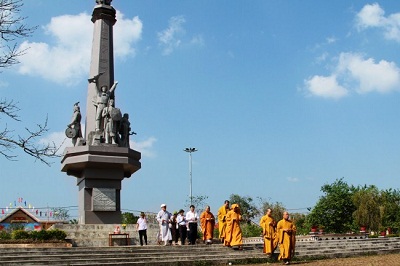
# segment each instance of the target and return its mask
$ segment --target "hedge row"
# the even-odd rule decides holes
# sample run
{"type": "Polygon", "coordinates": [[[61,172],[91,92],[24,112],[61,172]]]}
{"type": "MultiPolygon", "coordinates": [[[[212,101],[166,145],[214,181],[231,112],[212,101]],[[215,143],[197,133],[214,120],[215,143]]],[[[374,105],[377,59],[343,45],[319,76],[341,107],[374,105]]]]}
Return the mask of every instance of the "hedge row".
{"type": "Polygon", "coordinates": [[[0,231],[0,239],[13,239],[17,240],[22,239],[37,240],[41,241],[46,240],[64,240],[67,234],[63,231],[58,229],[54,229],[52,230],[30,231],[19,230],[15,230],[10,233],[9,233],[5,231],[0,231]]]}

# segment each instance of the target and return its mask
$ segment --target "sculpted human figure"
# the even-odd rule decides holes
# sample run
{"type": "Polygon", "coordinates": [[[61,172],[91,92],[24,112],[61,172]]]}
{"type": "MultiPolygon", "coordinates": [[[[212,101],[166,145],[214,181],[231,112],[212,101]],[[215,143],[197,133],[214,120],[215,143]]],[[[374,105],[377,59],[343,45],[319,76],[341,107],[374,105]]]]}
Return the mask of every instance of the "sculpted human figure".
{"type": "Polygon", "coordinates": [[[105,136],[105,142],[109,144],[116,144],[118,143],[117,138],[117,122],[120,121],[121,117],[119,109],[115,108],[114,99],[110,99],[106,108],[103,108],[102,115],[104,117],[105,121],[104,134],[105,132],[104,138],[105,136]]]}
{"type": "Polygon", "coordinates": [[[99,4],[110,5],[112,1],[113,0],[96,0],[96,3],[99,4]]]}
{"type": "Polygon", "coordinates": [[[74,104],[73,111],[73,115],[71,121],[71,123],[67,125],[67,127],[76,131],[71,134],[73,135],[69,135],[72,137],[72,143],[75,147],[77,140],[77,139],[82,137],[81,126],[81,115],[80,111],[79,102],[78,102],[74,104]]]}
{"type": "Polygon", "coordinates": [[[103,110],[107,105],[111,95],[116,88],[118,81],[114,82],[113,86],[109,89],[108,90],[108,86],[104,85],[99,88],[98,85],[98,79],[102,73],[101,73],[90,79],[87,81],[96,83],[96,87],[98,94],[95,102],[93,103],[96,107],[96,118],[95,131],[98,131],[103,128],[104,123],[102,114],[103,110]]]}
{"type": "Polygon", "coordinates": [[[120,147],[130,147],[129,138],[130,135],[136,134],[135,132],[131,132],[131,130],[129,118],[129,114],[125,113],[122,118],[121,121],[119,131],[120,135],[121,133],[120,142],[120,147]]]}

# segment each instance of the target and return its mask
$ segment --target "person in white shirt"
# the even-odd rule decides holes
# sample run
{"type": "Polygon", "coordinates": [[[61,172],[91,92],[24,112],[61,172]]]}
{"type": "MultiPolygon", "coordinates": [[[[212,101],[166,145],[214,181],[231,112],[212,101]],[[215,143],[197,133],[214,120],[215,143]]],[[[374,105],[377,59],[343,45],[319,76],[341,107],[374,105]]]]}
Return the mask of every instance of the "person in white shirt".
{"type": "Polygon", "coordinates": [[[164,245],[167,246],[172,238],[171,233],[169,229],[169,225],[171,217],[171,213],[170,213],[165,209],[167,209],[167,205],[165,204],[161,204],[161,209],[157,215],[157,221],[159,222],[160,228],[161,240],[164,241],[164,245]]]}
{"type": "Polygon", "coordinates": [[[187,236],[187,225],[186,218],[184,214],[184,210],[182,209],[180,209],[178,213],[177,220],[179,231],[179,236],[181,240],[181,245],[185,245],[185,241],[187,236]]]}
{"type": "Polygon", "coordinates": [[[198,215],[195,211],[195,206],[193,205],[190,206],[190,212],[189,210],[186,214],[186,221],[188,222],[189,228],[189,236],[188,234],[189,245],[194,245],[196,244],[197,234],[197,224],[199,219],[198,215]]]}
{"type": "Polygon", "coordinates": [[[143,245],[143,237],[144,239],[145,245],[147,245],[147,219],[144,212],[141,212],[140,217],[137,221],[137,225],[136,228],[139,234],[140,244],[142,247],[143,245]]]}

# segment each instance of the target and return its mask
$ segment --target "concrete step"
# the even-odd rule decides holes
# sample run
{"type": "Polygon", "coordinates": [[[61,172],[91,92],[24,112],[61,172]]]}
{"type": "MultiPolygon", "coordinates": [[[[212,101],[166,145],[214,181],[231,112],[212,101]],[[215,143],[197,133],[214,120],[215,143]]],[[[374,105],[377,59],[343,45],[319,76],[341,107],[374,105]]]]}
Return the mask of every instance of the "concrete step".
{"type": "MultiPolygon", "coordinates": [[[[268,260],[262,252],[262,244],[246,244],[243,251],[235,251],[229,248],[224,247],[220,244],[208,245],[201,244],[193,246],[165,246],[151,245],[142,247],[138,246],[102,247],[50,248],[42,248],[2,249],[0,256],[0,265],[112,265],[192,265],[195,263],[204,265],[214,265],[240,262],[241,265],[245,262],[267,262],[268,260]]],[[[400,238],[392,239],[351,240],[314,241],[297,243],[296,252],[296,258],[345,257],[367,254],[375,254],[400,252],[400,238]]]]}

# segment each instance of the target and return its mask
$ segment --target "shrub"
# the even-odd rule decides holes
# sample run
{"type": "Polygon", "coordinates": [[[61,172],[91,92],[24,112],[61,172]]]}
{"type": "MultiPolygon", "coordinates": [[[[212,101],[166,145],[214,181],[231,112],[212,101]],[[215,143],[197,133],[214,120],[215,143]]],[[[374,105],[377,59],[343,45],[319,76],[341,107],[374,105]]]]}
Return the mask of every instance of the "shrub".
{"type": "Polygon", "coordinates": [[[29,232],[22,230],[14,230],[12,233],[12,239],[29,239],[30,237],[29,232]]]}
{"type": "Polygon", "coordinates": [[[242,235],[244,237],[258,237],[262,235],[262,228],[256,224],[244,223],[242,225],[241,223],[242,235]]]}
{"type": "Polygon", "coordinates": [[[52,229],[54,230],[49,230],[46,232],[50,235],[50,239],[63,240],[65,239],[67,235],[64,231],[57,229],[52,229]]]}
{"type": "Polygon", "coordinates": [[[0,231],[0,239],[11,239],[11,234],[5,231],[0,231]]]}

